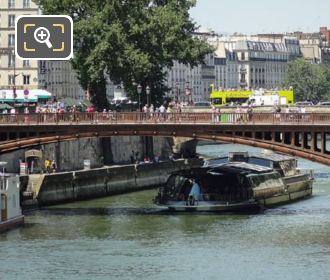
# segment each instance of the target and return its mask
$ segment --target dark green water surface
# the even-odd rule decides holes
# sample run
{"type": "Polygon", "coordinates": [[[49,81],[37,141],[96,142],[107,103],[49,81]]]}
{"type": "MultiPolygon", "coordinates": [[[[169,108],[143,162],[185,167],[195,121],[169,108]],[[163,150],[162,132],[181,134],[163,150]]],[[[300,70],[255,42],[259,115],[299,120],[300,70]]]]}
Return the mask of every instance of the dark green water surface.
{"type": "MultiPolygon", "coordinates": [[[[314,168],[317,176],[314,188],[314,196],[309,199],[256,214],[227,215],[201,214],[171,214],[155,208],[151,200],[157,194],[155,190],[57,206],[27,214],[25,227],[0,235],[0,279],[87,279],[167,279],[313,279],[330,279],[330,168],[316,163],[300,160],[300,166],[304,168],[314,168]]],[[[216,156],[229,151],[252,151],[259,152],[259,150],[236,145],[200,146],[198,152],[210,156],[216,156]]]]}

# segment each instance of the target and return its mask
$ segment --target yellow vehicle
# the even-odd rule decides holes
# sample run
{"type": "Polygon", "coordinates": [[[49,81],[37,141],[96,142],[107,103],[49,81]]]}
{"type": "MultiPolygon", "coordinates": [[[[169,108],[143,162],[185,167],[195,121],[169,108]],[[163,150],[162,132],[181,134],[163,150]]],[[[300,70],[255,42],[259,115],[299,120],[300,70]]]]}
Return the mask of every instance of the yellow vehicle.
{"type": "MultiPolygon", "coordinates": [[[[212,105],[219,106],[223,106],[232,102],[238,104],[248,103],[251,100],[253,100],[253,96],[258,96],[254,91],[240,90],[233,90],[215,91],[213,86],[210,88],[212,89],[210,97],[212,105]]],[[[285,105],[283,104],[293,105],[294,101],[294,93],[292,89],[288,90],[270,91],[263,92],[262,95],[258,95],[259,98],[254,98],[259,100],[261,104],[254,104],[257,105],[285,105]],[[269,96],[271,95],[278,95],[279,104],[268,104],[270,99],[269,96]]]]}
{"type": "Polygon", "coordinates": [[[232,102],[241,104],[247,102],[247,101],[252,95],[252,91],[240,91],[234,90],[236,91],[212,91],[211,94],[210,98],[211,100],[211,104],[217,106],[222,106],[228,104],[232,102]]]}

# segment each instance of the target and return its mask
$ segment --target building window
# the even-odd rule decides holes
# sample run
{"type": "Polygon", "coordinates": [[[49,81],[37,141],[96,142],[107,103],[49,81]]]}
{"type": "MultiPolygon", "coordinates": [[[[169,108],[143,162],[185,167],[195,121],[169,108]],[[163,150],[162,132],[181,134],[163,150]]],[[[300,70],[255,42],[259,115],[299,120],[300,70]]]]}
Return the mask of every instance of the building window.
{"type": "Polygon", "coordinates": [[[15,35],[13,34],[8,34],[8,47],[14,47],[15,43],[15,35]]]}
{"type": "Polygon", "coordinates": [[[14,67],[15,65],[15,55],[9,55],[8,58],[8,67],[14,67]]]}
{"type": "Polygon", "coordinates": [[[23,84],[25,85],[29,85],[30,83],[30,75],[23,75],[23,84]]]}
{"type": "Polygon", "coordinates": [[[30,67],[31,65],[30,64],[30,60],[23,60],[23,67],[30,67]]]}
{"type": "Polygon", "coordinates": [[[9,15],[8,18],[8,27],[15,27],[15,15],[9,15]]]}
{"type": "Polygon", "coordinates": [[[14,85],[14,75],[8,75],[8,85],[14,85]]]}
{"type": "Polygon", "coordinates": [[[14,8],[15,6],[15,0],[8,0],[8,6],[9,10],[10,8],[14,8]]]}
{"type": "Polygon", "coordinates": [[[30,8],[30,0],[23,0],[23,8],[30,8]]]}

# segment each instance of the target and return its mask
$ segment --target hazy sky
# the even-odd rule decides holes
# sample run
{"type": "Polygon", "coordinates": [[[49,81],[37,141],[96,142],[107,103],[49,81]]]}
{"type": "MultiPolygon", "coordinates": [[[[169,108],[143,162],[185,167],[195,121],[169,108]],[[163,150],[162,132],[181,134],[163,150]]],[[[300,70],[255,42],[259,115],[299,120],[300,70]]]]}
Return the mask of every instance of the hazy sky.
{"type": "Polygon", "coordinates": [[[217,32],[230,34],[235,32],[239,32],[247,34],[264,33],[271,33],[301,30],[307,32],[318,31],[320,26],[328,26],[330,29],[330,0],[197,0],[197,6],[191,10],[191,15],[196,22],[204,28],[210,28],[217,32]]]}

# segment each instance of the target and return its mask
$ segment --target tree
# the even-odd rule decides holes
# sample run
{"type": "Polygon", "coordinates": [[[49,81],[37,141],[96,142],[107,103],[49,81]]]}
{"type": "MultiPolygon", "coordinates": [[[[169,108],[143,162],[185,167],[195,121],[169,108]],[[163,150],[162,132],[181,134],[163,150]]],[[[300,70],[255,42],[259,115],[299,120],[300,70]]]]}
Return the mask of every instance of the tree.
{"type": "Polygon", "coordinates": [[[330,64],[323,64],[322,67],[325,78],[325,88],[327,89],[326,92],[323,97],[323,101],[329,101],[330,99],[330,64]]]}
{"type": "Polygon", "coordinates": [[[288,86],[292,86],[294,90],[295,94],[296,101],[302,101],[307,100],[320,101],[326,99],[329,95],[329,84],[330,73],[329,66],[324,66],[316,64],[312,64],[304,59],[297,59],[290,62],[289,61],[287,75],[283,85],[288,86]]]}
{"type": "Polygon", "coordinates": [[[95,104],[99,107],[105,106],[105,95],[106,75],[110,76],[112,81],[116,83],[122,83],[132,96],[137,99],[136,87],[132,85],[133,81],[137,84],[141,84],[143,88],[142,97],[146,96],[145,89],[147,85],[151,88],[151,99],[161,101],[167,89],[164,83],[166,73],[164,69],[172,67],[174,60],[193,66],[203,62],[205,56],[213,50],[206,42],[193,36],[196,26],[189,16],[189,9],[195,5],[196,0],[99,0],[36,0],[45,14],[66,14],[72,17],[74,22],[74,53],[73,66],[77,71],[80,82],[84,89],[88,89],[92,96],[95,104]]]}

